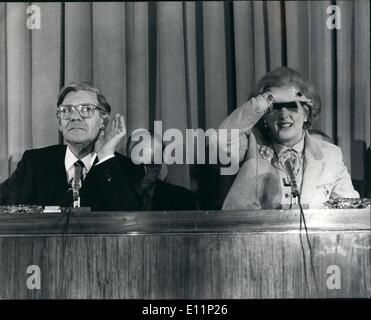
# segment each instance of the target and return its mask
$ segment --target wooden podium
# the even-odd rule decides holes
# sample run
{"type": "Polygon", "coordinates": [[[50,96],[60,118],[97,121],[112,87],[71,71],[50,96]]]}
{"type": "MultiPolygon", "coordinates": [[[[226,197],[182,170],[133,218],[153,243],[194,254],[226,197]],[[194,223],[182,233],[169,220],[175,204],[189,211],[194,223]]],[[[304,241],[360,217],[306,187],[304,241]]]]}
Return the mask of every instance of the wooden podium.
{"type": "Polygon", "coordinates": [[[15,215],[0,213],[0,299],[118,299],[238,299],[261,298],[371,298],[371,209],[332,210],[305,210],[312,255],[304,232],[299,232],[299,210],[290,211],[168,212],[109,212],[15,215]],[[34,287],[38,282],[40,289],[34,287]]]}

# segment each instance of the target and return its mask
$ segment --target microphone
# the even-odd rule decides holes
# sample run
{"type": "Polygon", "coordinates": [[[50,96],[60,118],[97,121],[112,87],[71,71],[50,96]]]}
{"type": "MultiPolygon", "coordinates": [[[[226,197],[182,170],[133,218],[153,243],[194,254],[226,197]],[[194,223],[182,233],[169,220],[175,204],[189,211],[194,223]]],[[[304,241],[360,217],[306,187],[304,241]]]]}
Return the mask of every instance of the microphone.
{"type": "Polygon", "coordinates": [[[284,166],[289,176],[291,183],[292,193],[294,197],[295,197],[299,196],[299,192],[295,176],[293,170],[292,164],[290,160],[288,159],[284,162],[284,166]]]}
{"type": "Polygon", "coordinates": [[[79,160],[74,165],[74,179],[72,184],[73,198],[73,207],[76,208],[80,208],[80,190],[82,186],[82,170],[84,166],[83,162],[79,160]]]}

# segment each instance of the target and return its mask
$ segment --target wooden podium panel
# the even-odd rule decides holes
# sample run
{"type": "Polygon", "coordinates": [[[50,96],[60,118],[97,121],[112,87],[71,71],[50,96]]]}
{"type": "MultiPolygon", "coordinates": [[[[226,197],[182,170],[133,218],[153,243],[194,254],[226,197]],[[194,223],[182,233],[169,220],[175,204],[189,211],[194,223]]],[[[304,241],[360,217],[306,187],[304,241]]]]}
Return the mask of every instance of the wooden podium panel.
{"type": "Polygon", "coordinates": [[[0,299],[68,299],[72,298],[109,299],[113,298],[134,299],[235,299],[258,298],[371,298],[371,216],[369,208],[347,210],[305,210],[312,253],[311,257],[305,233],[299,231],[299,211],[238,211],[220,212],[109,212],[11,215],[0,213],[0,299]],[[28,289],[27,279],[35,274],[27,274],[27,268],[34,264],[40,268],[40,289],[28,289]]]}

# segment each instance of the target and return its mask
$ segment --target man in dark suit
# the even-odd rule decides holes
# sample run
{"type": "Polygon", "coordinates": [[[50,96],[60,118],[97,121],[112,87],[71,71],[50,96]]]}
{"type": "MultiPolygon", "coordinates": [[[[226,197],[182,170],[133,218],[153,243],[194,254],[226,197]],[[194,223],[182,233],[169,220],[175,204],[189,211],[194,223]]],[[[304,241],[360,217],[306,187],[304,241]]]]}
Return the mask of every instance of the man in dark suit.
{"type": "Polygon", "coordinates": [[[136,167],[133,171],[135,189],[140,199],[142,210],[165,211],[190,210],[194,210],[198,209],[197,204],[192,192],[185,188],[162,181],[166,178],[167,170],[166,164],[163,163],[163,157],[160,164],[154,163],[154,153],[163,154],[164,146],[160,137],[155,136],[150,130],[138,129],[129,137],[127,144],[127,152],[134,163],[136,163],[136,167]],[[140,139],[143,135],[148,135],[148,140],[140,139]],[[137,158],[141,149],[142,159],[137,158]],[[148,161],[144,163],[140,163],[146,157],[148,161]]]}
{"type": "Polygon", "coordinates": [[[115,152],[116,146],[126,134],[126,130],[124,117],[118,114],[112,119],[111,128],[107,128],[111,107],[98,89],[88,84],[77,82],[68,85],[62,88],[57,102],[57,115],[59,128],[67,145],[55,145],[40,149],[30,150],[25,152],[15,171],[10,178],[0,185],[0,205],[15,205],[19,204],[47,206],[54,205],[65,207],[75,206],[90,207],[94,210],[108,211],[115,210],[138,210],[138,200],[131,184],[130,174],[132,165],[129,159],[115,152]]]}

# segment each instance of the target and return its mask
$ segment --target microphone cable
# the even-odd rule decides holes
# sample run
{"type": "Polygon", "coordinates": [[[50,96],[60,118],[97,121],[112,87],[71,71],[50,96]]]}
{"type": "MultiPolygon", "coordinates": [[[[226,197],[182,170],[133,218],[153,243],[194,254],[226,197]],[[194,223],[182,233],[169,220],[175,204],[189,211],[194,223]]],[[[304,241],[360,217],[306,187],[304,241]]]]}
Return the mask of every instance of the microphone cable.
{"type": "Polygon", "coordinates": [[[310,265],[315,285],[317,297],[318,297],[318,288],[316,276],[313,264],[313,254],[311,244],[309,238],[305,217],[301,202],[300,193],[297,184],[291,161],[287,159],[284,163],[285,168],[290,180],[291,186],[292,195],[298,198],[298,203],[300,211],[300,226],[299,235],[303,258],[304,268],[304,273],[307,289],[308,298],[310,295],[307,276],[305,252],[301,235],[302,224],[304,224],[305,233],[309,249],[310,261],[310,265]]]}
{"type": "Polygon", "coordinates": [[[310,298],[310,294],[308,280],[307,274],[306,261],[305,250],[303,245],[302,236],[301,238],[302,220],[302,215],[300,212],[300,223],[299,238],[300,240],[301,250],[303,261],[303,267],[305,283],[305,286],[307,293],[308,298],[310,298]]]}
{"type": "Polygon", "coordinates": [[[309,237],[308,231],[305,218],[304,211],[302,207],[301,201],[300,194],[297,194],[298,199],[298,203],[300,210],[300,224],[299,235],[301,247],[303,258],[304,270],[304,274],[305,278],[308,297],[310,298],[310,295],[308,283],[306,265],[306,261],[305,252],[303,244],[301,232],[302,228],[302,224],[304,224],[304,228],[307,242],[309,249],[309,257],[311,272],[312,272],[315,286],[317,298],[319,297],[317,278],[316,275],[313,262],[313,253],[311,243],[309,237]]]}

